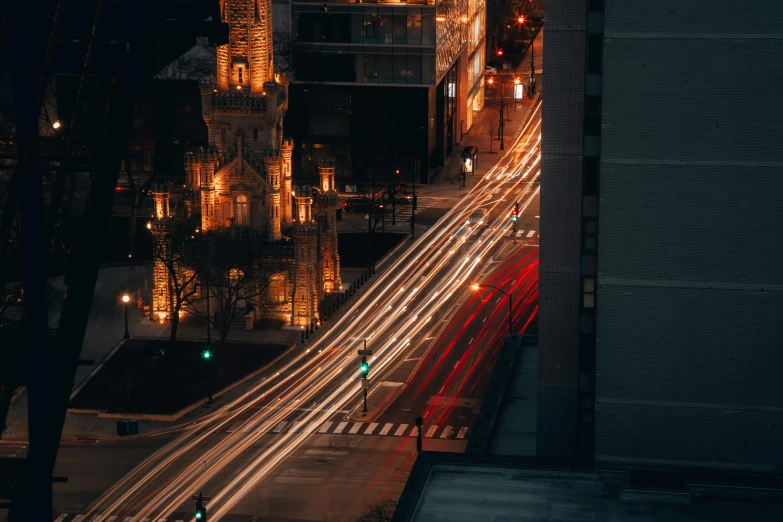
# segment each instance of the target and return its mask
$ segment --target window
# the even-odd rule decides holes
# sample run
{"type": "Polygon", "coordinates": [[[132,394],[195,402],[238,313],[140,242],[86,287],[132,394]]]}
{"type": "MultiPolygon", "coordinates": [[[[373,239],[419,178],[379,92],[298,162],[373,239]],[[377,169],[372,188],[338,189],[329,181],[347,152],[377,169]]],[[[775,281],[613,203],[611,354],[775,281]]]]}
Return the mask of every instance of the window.
{"type": "Polygon", "coordinates": [[[407,43],[410,45],[421,45],[422,41],[422,19],[421,14],[411,14],[407,16],[407,43]]]}
{"type": "Polygon", "coordinates": [[[585,108],[584,112],[585,116],[585,135],[601,135],[601,120],[602,98],[599,96],[587,96],[585,99],[585,108]]]}
{"type": "Polygon", "coordinates": [[[236,209],[234,225],[238,226],[249,226],[249,222],[248,201],[247,197],[243,195],[239,195],[236,199],[236,209]]]}
{"type": "Polygon", "coordinates": [[[241,86],[243,83],[243,68],[241,67],[239,67],[238,72],[238,82],[241,86]]]}
{"type": "Polygon", "coordinates": [[[269,295],[270,301],[277,303],[282,303],[287,302],[287,297],[286,280],[284,275],[276,275],[271,277],[269,288],[269,295]]]}
{"type": "Polygon", "coordinates": [[[604,9],[604,0],[588,0],[588,10],[599,11],[603,11],[604,9]]]}
{"type": "Polygon", "coordinates": [[[586,195],[597,196],[599,191],[599,180],[600,158],[596,157],[585,157],[583,164],[583,194],[586,195]]]}
{"type": "Polygon", "coordinates": [[[583,282],[582,295],[583,296],[582,307],[586,309],[595,309],[596,291],[596,282],[594,277],[586,277],[582,280],[583,282]]]}
{"type": "Polygon", "coordinates": [[[595,252],[597,247],[597,220],[592,218],[583,219],[583,252],[595,252]]]}
{"type": "Polygon", "coordinates": [[[370,43],[376,43],[378,38],[378,32],[379,22],[377,14],[372,13],[365,15],[364,26],[364,38],[365,42],[370,43]]]}
{"type": "Polygon", "coordinates": [[[602,72],[603,44],[603,34],[597,35],[589,35],[588,40],[587,72],[594,73],[598,73],[602,72]]]}
{"type": "Polygon", "coordinates": [[[257,141],[258,139],[258,129],[259,128],[255,127],[253,129],[253,137],[254,141],[257,141]]]}

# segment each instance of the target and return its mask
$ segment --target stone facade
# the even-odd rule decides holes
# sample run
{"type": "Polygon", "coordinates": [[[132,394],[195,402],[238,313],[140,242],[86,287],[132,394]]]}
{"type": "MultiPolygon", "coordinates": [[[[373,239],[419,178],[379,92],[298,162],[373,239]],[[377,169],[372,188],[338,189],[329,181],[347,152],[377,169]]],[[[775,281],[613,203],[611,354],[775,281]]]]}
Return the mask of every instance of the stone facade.
{"type": "MultiPolygon", "coordinates": [[[[217,83],[205,82],[200,85],[203,118],[208,127],[209,147],[184,156],[186,179],[182,192],[170,196],[177,200],[198,233],[252,234],[264,242],[260,249],[269,268],[269,298],[255,306],[256,319],[271,318],[293,325],[306,326],[320,319],[319,304],[325,293],[341,287],[336,225],[337,194],[334,188],[334,165],[325,163],[321,171],[321,186],[316,196],[310,188],[293,189],[291,162],[294,142],[283,137],[283,117],[288,106],[286,79],[274,76],[272,58],[271,0],[225,0],[221,5],[223,18],[229,25],[229,43],[217,49],[217,83]]],[[[152,309],[162,318],[168,300],[164,272],[159,282],[157,265],[152,309]]],[[[158,213],[149,227],[159,241],[164,241],[169,209],[158,213]]],[[[169,192],[162,189],[156,198],[168,204],[169,192]]]]}

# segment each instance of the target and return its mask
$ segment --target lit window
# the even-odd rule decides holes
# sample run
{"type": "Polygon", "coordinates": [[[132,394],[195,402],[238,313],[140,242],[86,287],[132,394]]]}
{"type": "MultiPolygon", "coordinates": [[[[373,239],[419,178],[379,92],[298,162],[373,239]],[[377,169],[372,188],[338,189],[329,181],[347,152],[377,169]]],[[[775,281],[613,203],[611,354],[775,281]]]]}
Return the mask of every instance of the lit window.
{"type": "Polygon", "coordinates": [[[235,214],[236,218],[234,223],[238,226],[249,226],[249,221],[248,202],[247,197],[243,195],[239,195],[236,199],[236,212],[235,214]]]}

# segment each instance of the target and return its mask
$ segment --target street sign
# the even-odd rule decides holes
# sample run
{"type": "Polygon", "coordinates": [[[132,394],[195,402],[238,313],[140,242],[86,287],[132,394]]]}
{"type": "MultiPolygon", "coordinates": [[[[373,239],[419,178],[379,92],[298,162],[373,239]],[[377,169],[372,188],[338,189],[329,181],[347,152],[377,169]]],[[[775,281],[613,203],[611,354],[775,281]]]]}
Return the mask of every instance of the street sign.
{"type": "Polygon", "coordinates": [[[190,500],[197,501],[201,500],[201,502],[206,503],[210,501],[212,497],[207,496],[193,495],[190,500]]]}
{"type": "Polygon", "coordinates": [[[371,350],[361,349],[359,350],[358,351],[358,355],[363,356],[367,356],[372,355],[373,352],[371,350]]]}
{"type": "Polygon", "coordinates": [[[362,380],[362,386],[365,390],[368,389],[369,389],[369,383],[368,379],[364,378],[362,380]]]}

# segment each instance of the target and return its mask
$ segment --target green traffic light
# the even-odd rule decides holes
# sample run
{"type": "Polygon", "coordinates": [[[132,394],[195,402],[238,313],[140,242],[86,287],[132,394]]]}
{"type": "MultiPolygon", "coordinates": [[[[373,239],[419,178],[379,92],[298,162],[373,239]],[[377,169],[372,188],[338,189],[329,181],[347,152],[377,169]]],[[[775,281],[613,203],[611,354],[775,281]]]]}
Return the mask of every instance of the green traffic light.
{"type": "Polygon", "coordinates": [[[210,350],[204,350],[202,353],[202,357],[204,360],[208,360],[210,359],[212,355],[210,350]]]}
{"type": "Polygon", "coordinates": [[[363,363],[361,366],[361,369],[362,373],[368,373],[369,369],[369,365],[367,363],[363,363]]]}
{"type": "Polygon", "coordinates": [[[517,223],[518,219],[517,215],[512,217],[512,222],[517,223]]]}
{"type": "Polygon", "coordinates": [[[202,519],[202,515],[201,511],[197,511],[195,515],[195,517],[197,520],[201,520],[202,519]]]}

